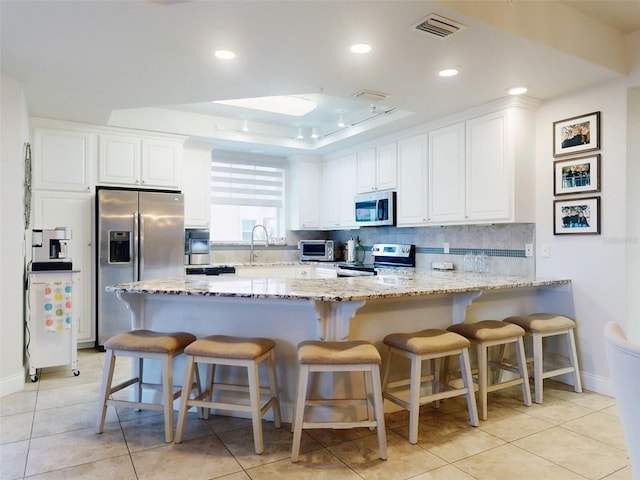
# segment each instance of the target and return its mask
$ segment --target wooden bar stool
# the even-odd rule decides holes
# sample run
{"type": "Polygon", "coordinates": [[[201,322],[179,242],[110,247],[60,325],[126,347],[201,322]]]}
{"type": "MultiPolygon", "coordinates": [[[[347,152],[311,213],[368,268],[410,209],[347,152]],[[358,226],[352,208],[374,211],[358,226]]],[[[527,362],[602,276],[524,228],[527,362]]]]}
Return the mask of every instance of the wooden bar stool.
{"type": "Polygon", "coordinates": [[[293,427],[294,432],[291,459],[294,463],[298,461],[302,431],[306,428],[335,428],[376,427],[380,459],[387,459],[387,445],[383,409],[379,367],[381,362],[380,354],[373,344],[368,341],[305,341],[298,345],[298,360],[300,365],[296,403],[294,408],[293,427]],[[368,379],[372,387],[372,399],[366,390],[364,398],[331,399],[309,399],[307,391],[310,374],[317,372],[361,372],[365,375],[365,391],[368,379]],[[321,405],[330,406],[366,404],[368,418],[364,420],[340,421],[304,421],[306,406],[316,406],[321,405]],[[373,406],[373,416],[370,412],[371,402],[373,406]]]}
{"type": "Polygon", "coordinates": [[[106,357],[100,396],[100,407],[97,425],[97,433],[102,433],[104,429],[105,418],[108,405],[125,406],[138,409],[163,411],[165,423],[165,442],[173,442],[173,401],[181,395],[181,390],[174,391],[173,382],[173,359],[182,353],[189,344],[197,339],[194,335],[184,332],[164,333],[145,330],[135,330],[113,336],[105,342],[106,357]],[[113,376],[117,357],[130,357],[138,360],[134,365],[134,377],[112,387],[113,376]],[[143,367],[145,359],[159,359],[162,364],[162,385],[143,383],[143,367]],[[110,395],[136,383],[136,401],[110,399],[110,395]],[[162,391],[162,403],[142,402],[142,388],[151,388],[162,391]]]}
{"type": "Polygon", "coordinates": [[[418,430],[419,410],[421,405],[443,399],[462,395],[466,397],[471,426],[478,426],[478,417],[468,350],[471,342],[461,335],[444,330],[436,329],[428,329],[412,333],[394,333],[386,336],[383,341],[388,347],[388,353],[384,364],[382,384],[383,397],[404,408],[410,412],[409,433],[409,440],[410,444],[416,444],[418,439],[418,430]],[[464,388],[453,388],[439,382],[439,367],[437,360],[448,357],[458,355],[464,388]],[[410,378],[389,383],[390,370],[394,356],[406,358],[410,361],[411,369],[410,378]],[[432,376],[422,376],[422,362],[430,360],[432,376]],[[431,394],[421,394],[422,382],[432,380],[431,394]],[[409,397],[408,401],[398,396],[405,393],[409,384],[409,397]]]}
{"type": "Polygon", "coordinates": [[[479,414],[481,420],[487,420],[487,393],[516,385],[521,385],[524,406],[531,406],[531,398],[523,339],[525,332],[522,328],[515,324],[494,320],[485,320],[480,322],[456,324],[451,326],[446,330],[460,334],[470,340],[477,347],[478,389],[480,401],[479,414]],[[489,359],[489,348],[495,346],[504,346],[503,345],[514,344],[517,358],[517,367],[506,363],[501,360],[495,361],[489,359]],[[502,382],[499,375],[493,376],[493,383],[489,384],[488,375],[490,368],[498,372],[503,371],[508,371],[515,374],[517,378],[502,382]]]}
{"type": "Polygon", "coordinates": [[[185,350],[186,359],[183,386],[192,384],[194,369],[197,373],[197,364],[207,364],[205,390],[193,399],[188,398],[190,394],[182,395],[176,431],[176,443],[182,443],[187,411],[191,406],[206,408],[204,417],[208,418],[210,408],[251,413],[255,452],[260,455],[264,450],[262,426],[262,417],[272,408],[276,428],[281,428],[281,416],[275,369],[274,343],[271,339],[213,335],[198,340],[189,345],[185,350]],[[248,376],[248,385],[241,385],[215,382],[215,371],[217,365],[246,367],[248,376]],[[214,394],[220,391],[227,391],[248,393],[249,405],[229,402],[215,401],[214,394]],[[259,365],[265,361],[269,386],[261,388],[259,377],[259,365]],[[269,399],[262,406],[261,393],[269,393],[269,399]]]}
{"type": "Polygon", "coordinates": [[[582,388],[578,363],[574,332],[576,325],[575,321],[565,316],[553,314],[535,313],[527,316],[514,316],[503,319],[504,321],[515,324],[523,328],[528,336],[532,336],[533,358],[533,368],[535,403],[543,403],[543,379],[571,373],[573,377],[575,393],[582,393],[582,388]],[[555,357],[561,359],[566,365],[562,367],[550,369],[545,372],[544,365],[545,354],[543,343],[544,338],[561,335],[565,336],[568,355],[566,356],[553,354],[547,351],[546,357],[555,357]]]}

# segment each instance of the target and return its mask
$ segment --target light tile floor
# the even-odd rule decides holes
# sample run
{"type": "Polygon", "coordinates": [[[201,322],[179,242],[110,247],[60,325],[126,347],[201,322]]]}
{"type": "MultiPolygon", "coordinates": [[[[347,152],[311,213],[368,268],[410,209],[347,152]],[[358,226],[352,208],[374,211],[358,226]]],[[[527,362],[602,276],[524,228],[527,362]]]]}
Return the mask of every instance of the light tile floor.
{"type": "MultiPolygon", "coordinates": [[[[264,480],[275,479],[459,480],[482,479],[534,479],[569,480],[592,479],[631,480],[632,476],[614,399],[590,392],[576,395],[568,385],[546,380],[544,404],[524,407],[519,399],[519,388],[491,393],[488,419],[475,428],[469,426],[464,399],[452,399],[442,403],[439,409],[424,405],[421,413],[418,445],[408,444],[408,412],[396,412],[387,415],[388,461],[378,459],[376,433],[367,429],[339,430],[304,430],[299,464],[290,463],[291,435],[289,424],[275,430],[272,422],[264,422],[265,453],[254,455],[250,420],[213,415],[207,422],[190,414],[183,444],[164,444],[163,416],[157,412],[110,408],[104,434],[96,434],[97,399],[105,354],[83,349],[79,355],[80,377],[74,377],[68,368],[44,369],[37,383],[29,383],[24,391],[0,398],[0,476],[1,480],[28,479],[186,479],[264,480]]],[[[127,365],[120,365],[120,376],[128,372],[127,365]]]]}

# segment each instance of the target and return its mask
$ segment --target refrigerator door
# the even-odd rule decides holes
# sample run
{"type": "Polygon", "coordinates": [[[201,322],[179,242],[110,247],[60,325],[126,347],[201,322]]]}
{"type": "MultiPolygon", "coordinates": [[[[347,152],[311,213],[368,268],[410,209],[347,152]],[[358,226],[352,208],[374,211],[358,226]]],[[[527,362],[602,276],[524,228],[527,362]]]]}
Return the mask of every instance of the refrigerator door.
{"type": "Polygon", "coordinates": [[[137,245],[138,234],[136,228],[138,221],[138,191],[100,189],[97,193],[97,229],[98,253],[97,292],[96,296],[97,304],[97,343],[102,346],[111,336],[131,329],[131,317],[123,302],[119,300],[115,294],[105,292],[105,286],[113,284],[131,282],[137,280],[137,274],[138,256],[137,245]]]}
{"type": "Polygon", "coordinates": [[[139,255],[139,280],[146,280],[167,277],[184,276],[184,202],[182,194],[154,192],[140,192],[139,203],[140,220],[139,255]]]}

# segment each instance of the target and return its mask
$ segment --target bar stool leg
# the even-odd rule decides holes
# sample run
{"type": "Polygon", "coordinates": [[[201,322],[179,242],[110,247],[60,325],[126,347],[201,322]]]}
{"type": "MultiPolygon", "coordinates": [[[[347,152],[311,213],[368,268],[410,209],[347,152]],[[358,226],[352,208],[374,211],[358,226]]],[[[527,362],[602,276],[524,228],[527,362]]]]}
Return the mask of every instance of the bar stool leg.
{"type": "Polygon", "coordinates": [[[256,363],[247,364],[250,402],[252,406],[251,411],[253,430],[255,453],[259,454],[263,453],[264,448],[263,444],[262,427],[261,410],[258,369],[256,363]]]}
{"type": "Polygon", "coordinates": [[[96,433],[102,433],[104,430],[104,426],[108,405],[107,407],[107,402],[112,383],[115,366],[115,358],[113,350],[107,350],[105,358],[105,368],[103,374],[103,378],[100,393],[100,411],[96,428],[96,433]]]}
{"type": "Polygon", "coordinates": [[[274,423],[276,428],[281,428],[281,417],[279,397],[277,386],[276,377],[275,362],[275,355],[272,349],[267,360],[267,369],[270,392],[272,398],[276,398],[272,409],[274,417],[274,423]]]}
{"type": "Polygon", "coordinates": [[[295,464],[298,460],[304,416],[304,412],[307,392],[308,378],[310,369],[309,365],[300,365],[297,394],[293,423],[293,437],[291,461],[295,464]]]}
{"type": "Polygon", "coordinates": [[[467,349],[463,349],[459,356],[460,367],[464,386],[467,390],[466,397],[469,416],[471,425],[475,427],[479,426],[478,413],[475,399],[474,384],[471,370],[469,354],[467,349]]]}
{"type": "Polygon", "coordinates": [[[582,392],[582,387],[579,370],[578,364],[578,360],[575,341],[574,330],[569,328],[567,337],[568,345],[568,350],[570,359],[573,367],[574,386],[574,390],[577,394],[582,392]]]}
{"type": "Polygon", "coordinates": [[[379,367],[376,365],[372,365],[370,370],[373,394],[375,416],[377,423],[377,433],[379,448],[379,455],[381,459],[386,460],[387,458],[387,450],[386,429],[384,423],[383,403],[379,367]]]}
{"type": "Polygon", "coordinates": [[[420,390],[422,374],[422,361],[420,355],[411,355],[411,367],[410,400],[409,441],[412,445],[417,443],[418,435],[419,405],[420,401],[420,390]]]}
{"type": "MultiPolygon", "coordinates": [[[[515,343],[519,372],[519,373],[523,381],[521,385],[524,406],[531,406],[531,397],[527,367],[527,363],[524,345],[523,337],[519,337],[515,343]]],[[[536,396],[537,394],[537,388],[536,390],[536,396]]]]}
{"type": "Polygon", "coordinates": [[[479,413],[480,420],[487,420],[487,386],[488,364],[488,353],[487,351],[488,347],[483,343],[477,343],[478,367],[478,381],[480,402],[479,413]]]}
{"type": "Polygon", "coordinates": [[[543,402],[543,377],[544,369],[543,346],[543,337],[541,333],[537,332],[533,332],[532,335],[533,352],[534,360],[533,364],[534,372],[534,386],[535,402],[539,404],[543,402]]]}
{"type": "Polygon", "coordinates": [[[173,359],[170,355],[166,355],[162,360],[162,374],[164,414],[165,428],[165,442],[169,443],[173,441],[173,399],[174,401],[173,386],[171,380],[173,377],[172,373],[173,367],[173,359]]]}
{"type": "Polygon", "coordinates": [[[181,399],[175,438],[175,443],[180,443],[183,441],[183,437],[188,405],[193,377],[194,367],[194,357],[190,355],[187,355],[185,361],[185,371],[183,379],[183,389],[181,399]]]}

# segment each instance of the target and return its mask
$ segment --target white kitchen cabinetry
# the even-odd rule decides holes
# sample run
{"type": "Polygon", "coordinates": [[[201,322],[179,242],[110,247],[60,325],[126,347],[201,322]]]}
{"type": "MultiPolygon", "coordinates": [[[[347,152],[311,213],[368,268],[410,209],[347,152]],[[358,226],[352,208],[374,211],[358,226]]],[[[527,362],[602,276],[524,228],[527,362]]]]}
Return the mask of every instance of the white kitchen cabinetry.
{"type": "Polygon", "coordinates": [[[182,142],[178,141],[113,134],[102,134],[99,139],[98,172],[98,183],[122,186],[133,186],[149,188],[174,188],[179,189],[181,185],[182,142]]]}
{"type": "Polygon", "coordinates": [[[507,156],[507,112],[499,112],[467,121],[466,126],[466,160],[467,178],[466,201],[466,218],[471,221],[497,221],[510,220],[512,211],[511,206],[512,193],[514,186],[512,171],[512,159],[507,156]]]}
{"type": "Polygon", "coordinates": [[[428,221],[434,223],[444,223],[464,221],[465,217],[465,123],[459,123],[450,126],[430,131],[428,143],[429,147],[428,202],[428,221]]]}
{"type": "Polygon", "coordinates": [[[287,208],[289,219],[289,230],[315,230],[320,228],[320,220],[319,197],[322,165],[319,157],[311,156],[294,156],[289,159],[288,182],[287,208]]]}
{"type": "Polygon", "coordinates": [[[396,189],[398,184],[397,173],[397,144],[395,142],[366,150],[357,154],[357,193],[366,193],[375,191],[396,189]]]}
{"type": "Polygon", "coordinates": [[[95,161],[95,134],[88,132],[72,130],[43,128],[35,128],[33,132],[33,146],[32,153],[33,189],[43,189],[63,191],[90,191],[92,187],[92,168],[95,161]]]}
{"type": "Polygon", "coordinates": [[[72,239],[67,242],[67,255],[72,261],[74,270],[79,270],[78,281],[74,285],[74,309],[79,312],[78,317],[78,343],[95,342],[95,323],[92,306],[92,300],[94,280],[93,275],[93,255],[92,234],[94,227],[92,222],[93,202],[94,195],[86,193],[47,191],[35,190],[33,194],[33,209],[34,215],[31,228],[40,229],[46,229],[58,227],[72,227],[72,239]]]}
{"type": "Polygon", "coordinates": [[[322,227],[327,230],[356,228],[354,206],[354,198],[357,193],[356,177],[357,173],[357,158],[355,154],[323,162],[322,177],[322,227]]]}
{"type": "Polygon", "coordinates": [[[398,180],[397,203],[397,226],[426,224],[428,220],[427,189],[427,133],[398,141],[398,180]]]}
{"type": "Polygon", "coordinates": [[[207,149],[194,149],[186,148],[183,153],[184,162],[183,171],[183,186],[185,218],[185,227],[190,228],[209,228],[210,224],[211,210],[211,183],[210,179],[211,163],[211,152],[207,149]]]}

